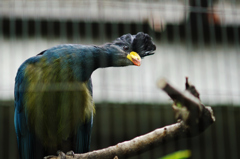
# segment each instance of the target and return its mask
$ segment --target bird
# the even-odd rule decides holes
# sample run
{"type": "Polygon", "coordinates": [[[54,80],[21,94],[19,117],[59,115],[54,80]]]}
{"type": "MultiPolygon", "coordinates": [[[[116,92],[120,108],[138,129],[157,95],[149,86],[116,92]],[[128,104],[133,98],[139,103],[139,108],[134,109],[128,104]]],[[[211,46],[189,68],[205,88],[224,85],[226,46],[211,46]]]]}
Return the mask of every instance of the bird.
{"type": "Polygon", "coordinates": [[[88,152],[90,148],[91,134],[93,123],[93,117],[95,113],[95,109],[92,96],[93,89],[91,76],[93,72],[99,68],[112,67],[120,67],[133,65],[137,66],[141,66],[141,59],[155,53],[156,47],[151,37],[147,33],[140,32],[134,35],[125,34],[109,43],[101,45],[63,44],[52,47],[41,52],[35,56],[31,57],[22,63],[18,70],[15,78],[14,95],[15,104],[14,123],[20,159],[37,159],[49,155],[54,154],[59,150],[66,152],[72,150],[76,153],[83,153],[88,152]]]}

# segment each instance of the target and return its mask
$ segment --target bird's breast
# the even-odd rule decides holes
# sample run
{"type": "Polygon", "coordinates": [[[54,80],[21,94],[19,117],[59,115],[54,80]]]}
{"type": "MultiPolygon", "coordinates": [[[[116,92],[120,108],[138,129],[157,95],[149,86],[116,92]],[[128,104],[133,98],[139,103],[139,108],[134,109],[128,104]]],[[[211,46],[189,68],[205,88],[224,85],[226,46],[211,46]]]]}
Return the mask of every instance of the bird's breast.
{"type": "Polygon", "coordinates": [[[57,59],[53,63],[49,64],[44,60],[42,60],[38,63],[34,64],[30,64],[26,67],[25,72],[25,79],[27,79],[27,83],[26,88],[24,93],[25,103],[25,109],[30,130],[33,131],[43,144],[48,147],[56,147],[61,144],[62,140],[67,140],[70,135],[76,132],[77,128],[84,122],[89,119],[91,115],[94,111],[94,106],[92,102],[92,98],[89,91],[87,86],[87,82],[82,82],[74,80],[74,71],[70,68],[71,64],[62,66],[61,60],[57,59]]]}

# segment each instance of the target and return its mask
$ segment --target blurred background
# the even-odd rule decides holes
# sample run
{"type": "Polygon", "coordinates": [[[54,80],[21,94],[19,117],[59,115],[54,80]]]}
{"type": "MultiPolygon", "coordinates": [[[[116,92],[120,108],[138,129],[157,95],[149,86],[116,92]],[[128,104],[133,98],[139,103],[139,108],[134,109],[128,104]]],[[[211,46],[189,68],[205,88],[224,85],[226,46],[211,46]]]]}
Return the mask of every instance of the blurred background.
{"type": "Polygon", "coordinates": [[[240,133],[239,123],[240,119],[240,70],[240,0],[135,0],[131,1],[125,0],[50,0],[0,0],[0,158],[13,159],[18,158],[15,132],[13,123],[14,105],[14,80],[18,67],[28,58],[37,54],[46,49],[59,44],[70,43],[93,44],[98,45],[110,42],[124,34],[142,32],[148,33],[153,39],[157,47],[155,55],[143,59],[141,67],[109,68],[96,70],[93,74],[93,94],[96,107],[92,137],[91,150],[107,147],[146,133],[155,129],[175,122],[169,97],[162,91],[157,88],[156,83],[159,78],[164,77],[180,90],[184,90],[185,77],[188,76],[191,83],[195,85],[199,92],[202,103],[212,106],[216,117],[216,123],[199,136],[191,139],[176,141],[157,148],[149,148],[148,152],[130,158],[159,158],[169,153],[184,149],[191,149],[193,159],[210,159],[214,158],[223,159],[235,159],[240,157],[240,137],[236,135],[240,133]]]}

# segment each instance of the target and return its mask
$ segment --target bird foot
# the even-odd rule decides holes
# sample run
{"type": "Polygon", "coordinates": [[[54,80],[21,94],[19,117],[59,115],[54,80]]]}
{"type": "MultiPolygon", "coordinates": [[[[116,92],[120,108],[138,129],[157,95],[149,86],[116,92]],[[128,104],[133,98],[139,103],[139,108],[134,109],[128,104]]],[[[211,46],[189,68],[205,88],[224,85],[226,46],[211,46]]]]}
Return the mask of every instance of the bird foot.
{"type": "Polygon", "coordinates": [[[74,158],[74,151],[70,150],[72,151],[68,151],[66,154],[66,155],[71,156],[74,158]]]}
{"type": "Polygon", "coordinates": [[[66,159],[66,156],[70,156],[74,158],[74,151],[70,150],[72,151],[68,151],[65,155],[65,153],[59,150],[57,152],[58,158],[62,159],[66,159]]]}
{"type": "Polygon", "coordinates": [[[59,150],[58,149],[57,154],[60,159],[66,159],[66,157],[65,153],[59,150]]]}

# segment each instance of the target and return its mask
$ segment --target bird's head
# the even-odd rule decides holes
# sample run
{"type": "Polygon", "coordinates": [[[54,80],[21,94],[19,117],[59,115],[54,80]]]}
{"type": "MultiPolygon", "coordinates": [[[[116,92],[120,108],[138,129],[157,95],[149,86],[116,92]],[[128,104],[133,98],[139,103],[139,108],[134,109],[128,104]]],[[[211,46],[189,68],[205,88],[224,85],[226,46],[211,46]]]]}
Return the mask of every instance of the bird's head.
{"type": "Polygon", "coordinates": [[[111,46],[109,48],[112,58],[114,67],[115,66],[122,66],[133,65],[140,66],[141,64],[141,59],[146,56],[151,55],[153,55],[155,50],[156,50],[156,47],[152,40],[152,38],[147,34],[140,32],[135,35],[127,34],[126,34],[120,37],[113,41],[113,43],[107,44],[111,46]]]}

